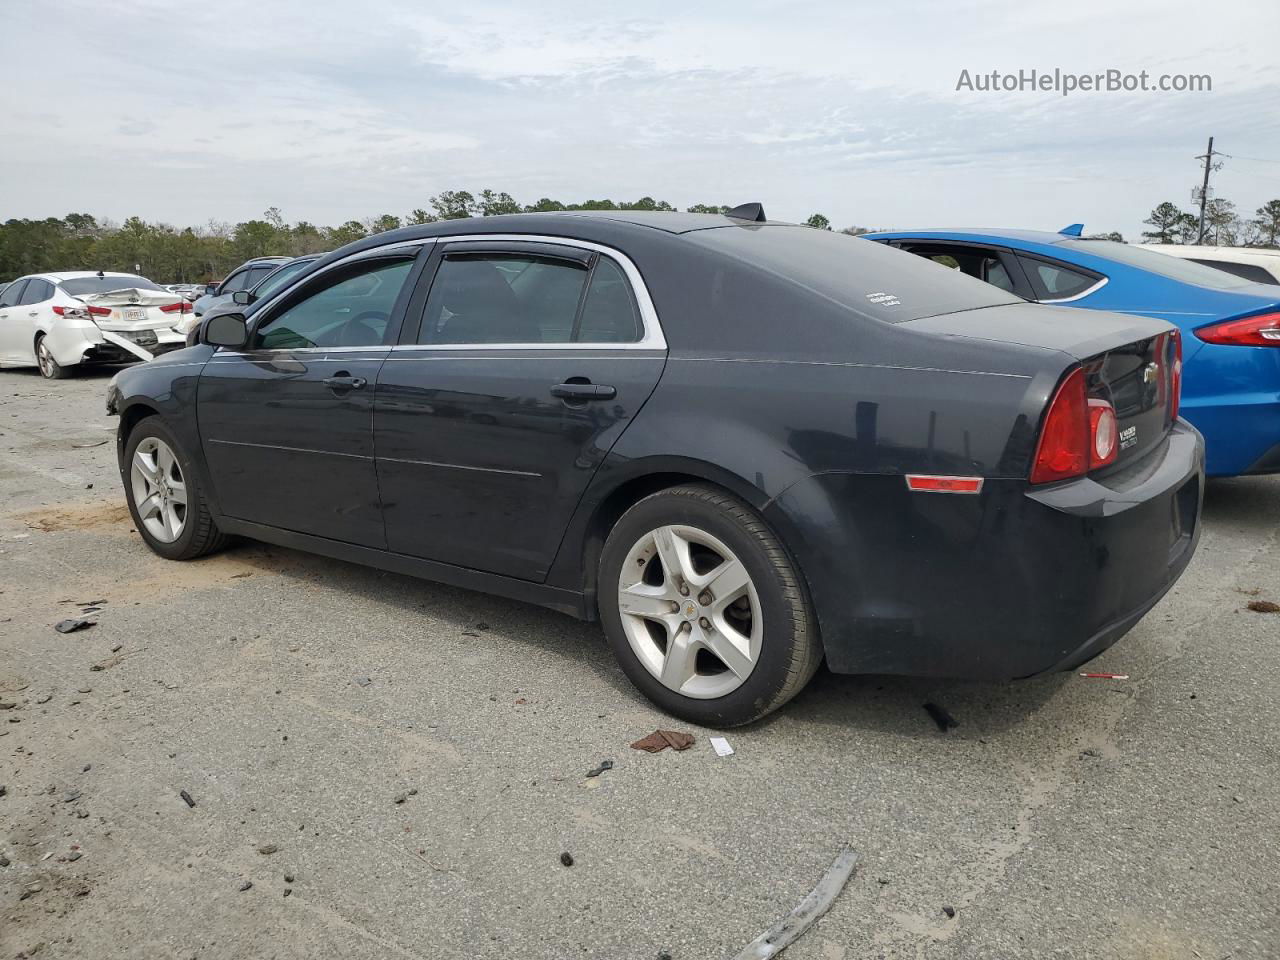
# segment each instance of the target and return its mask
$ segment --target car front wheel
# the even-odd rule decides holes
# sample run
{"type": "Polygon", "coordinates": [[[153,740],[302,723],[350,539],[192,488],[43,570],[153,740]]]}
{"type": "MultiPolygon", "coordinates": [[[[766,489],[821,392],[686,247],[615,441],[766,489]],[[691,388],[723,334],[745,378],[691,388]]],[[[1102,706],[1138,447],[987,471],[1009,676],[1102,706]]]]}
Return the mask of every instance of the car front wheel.
{"type": "Polygon", "coordinates": [[[754,721],[788,702],[810,680],[822,657],[814,619],[800,578],[784,548],[761,519],[749,506],[718,488],[699,484],[675,487],[652,495],[632,506],[613,527],[602,553],[599,574],[599,607],[604,626],[618,660],[632,682],[665,711],[708,727],[730,727],[754,721]]]}
{"type": "Polygon", "coordinates": [[[225,541],[206,505],[199,482],[190,468],[190,463],[173,433],[157,415],[140,421],[133,429],[126,444],[124,477],[126,496],[135,527],[152,551],[167,559],[178,560],[194,559],[221,547],[225,541]]]}

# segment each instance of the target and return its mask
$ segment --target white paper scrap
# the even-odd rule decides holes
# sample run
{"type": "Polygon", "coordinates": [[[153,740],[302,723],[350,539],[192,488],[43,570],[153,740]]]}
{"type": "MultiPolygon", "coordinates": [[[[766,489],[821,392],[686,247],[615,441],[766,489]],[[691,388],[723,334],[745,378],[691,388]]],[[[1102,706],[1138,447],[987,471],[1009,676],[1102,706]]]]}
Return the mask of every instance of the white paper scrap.
{"type": "Polygon", "coordinates": [[[725,738],[721,737],[710,737],[710,742],[717,756],[724,757],[732,755],[734,751],[725,738]]]}

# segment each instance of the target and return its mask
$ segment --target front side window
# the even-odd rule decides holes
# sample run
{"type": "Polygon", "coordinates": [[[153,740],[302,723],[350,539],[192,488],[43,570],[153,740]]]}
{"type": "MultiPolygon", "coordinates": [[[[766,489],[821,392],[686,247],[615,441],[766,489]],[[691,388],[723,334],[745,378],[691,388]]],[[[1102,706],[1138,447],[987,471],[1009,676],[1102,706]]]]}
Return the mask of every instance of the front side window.
{"type": "Polygon", "coordinates": [[[28,281],[24,279],[19,279],[8,286],[0,296],[0,307],[11,307],[17,304],[28,281]]]}
{"type": "Polygon", "coordinates": [[[264,299],[281,289],[294,277],[303,270],[311,265],[314,261],[310,260],[288,264],[283,266],[263,279],[252,291],[257,299],[264,299]]]}
{"type": "Polygon", "coordinates": [[[305,296],[266,321],[254,334],[253,346],[258,349],[300,349],[313,347],[376,346],[385,343],[392,314],[398,297],[412,267],[412,259],[390,261],[382,260],[362,263],[335,274],[325,287],[305,296]]]}
{"type": "Polygon", "coordinates": [[[240,270],[224,280],[218,291],[218,295],[228,295],[246,289],[249,276],[249,270],[240,270]]]}
{"type": "Polygon", "coordinates": [[[629,283],[616,262],[606,257],[595,257],[593,265],[522,254],[447,254],[440,264],[425,307],[420,342],[428,344],[531,344],[636,342],[643,332],[629,283]]]}
{"type": "Polygon", "coordinates": [[[1020,260],[1039,300],[1062,300],[1080,295],[1099,282],[1100,277],[1069,268],[1063,264],[1020,256],[1020,260]]]}

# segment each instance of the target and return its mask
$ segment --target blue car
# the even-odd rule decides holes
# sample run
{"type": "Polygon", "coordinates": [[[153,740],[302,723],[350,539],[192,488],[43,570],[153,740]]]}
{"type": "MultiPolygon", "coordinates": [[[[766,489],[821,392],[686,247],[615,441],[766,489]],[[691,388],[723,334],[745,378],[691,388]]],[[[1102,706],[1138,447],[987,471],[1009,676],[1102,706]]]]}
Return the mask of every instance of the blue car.
{"type": "Polygon", "coordinates": [[[1200,264],[1118,242],[1080,237],[1081,225],[1075,224],[1059,233],[993,229],[942,229],[872,233],[866,237],[936,261],[1032,301],[1161,318],[1177,326],[1182,333],[1183,373],[1181,415],[1204,434],[1209,476],[1280,473],[1280,291],[1275,286],[1252,282],[1200,264]]]}

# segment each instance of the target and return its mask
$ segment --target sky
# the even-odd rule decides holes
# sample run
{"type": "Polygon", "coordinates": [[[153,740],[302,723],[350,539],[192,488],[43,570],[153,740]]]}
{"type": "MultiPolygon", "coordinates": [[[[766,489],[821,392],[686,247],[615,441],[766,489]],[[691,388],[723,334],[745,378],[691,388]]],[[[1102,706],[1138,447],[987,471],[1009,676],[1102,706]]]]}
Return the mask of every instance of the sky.
{"type": "Polygon", "coordinates": [[[1247,214],[1280,194],[1280,79],[1274,67],[1280,4],[1263,2],[954,0],[813,2],[457,2],[286,0],[194,4],[147,0],[0,0],[4,71],[0,96],[0,219],[88,213],[118,221],[132,215],[182,226],[246,220],[276,205],[287,219],[326,224],[410,211],[444,189],[505,190],[520,200],[655,197],[676,204],[762,202],[773,219],[801,220],[818,211],[839,227],[1002,226],[1056,229],[1073,222],[1135,238],[1148,211],[1164,199],[1188,208],[1208,136],[1228,157],[1214,177],[1215,192],[1247,214]],[[1209,74],[1209,92],[981,92],[955,89],[962,72],[1055,70],[1209,74]]]}

